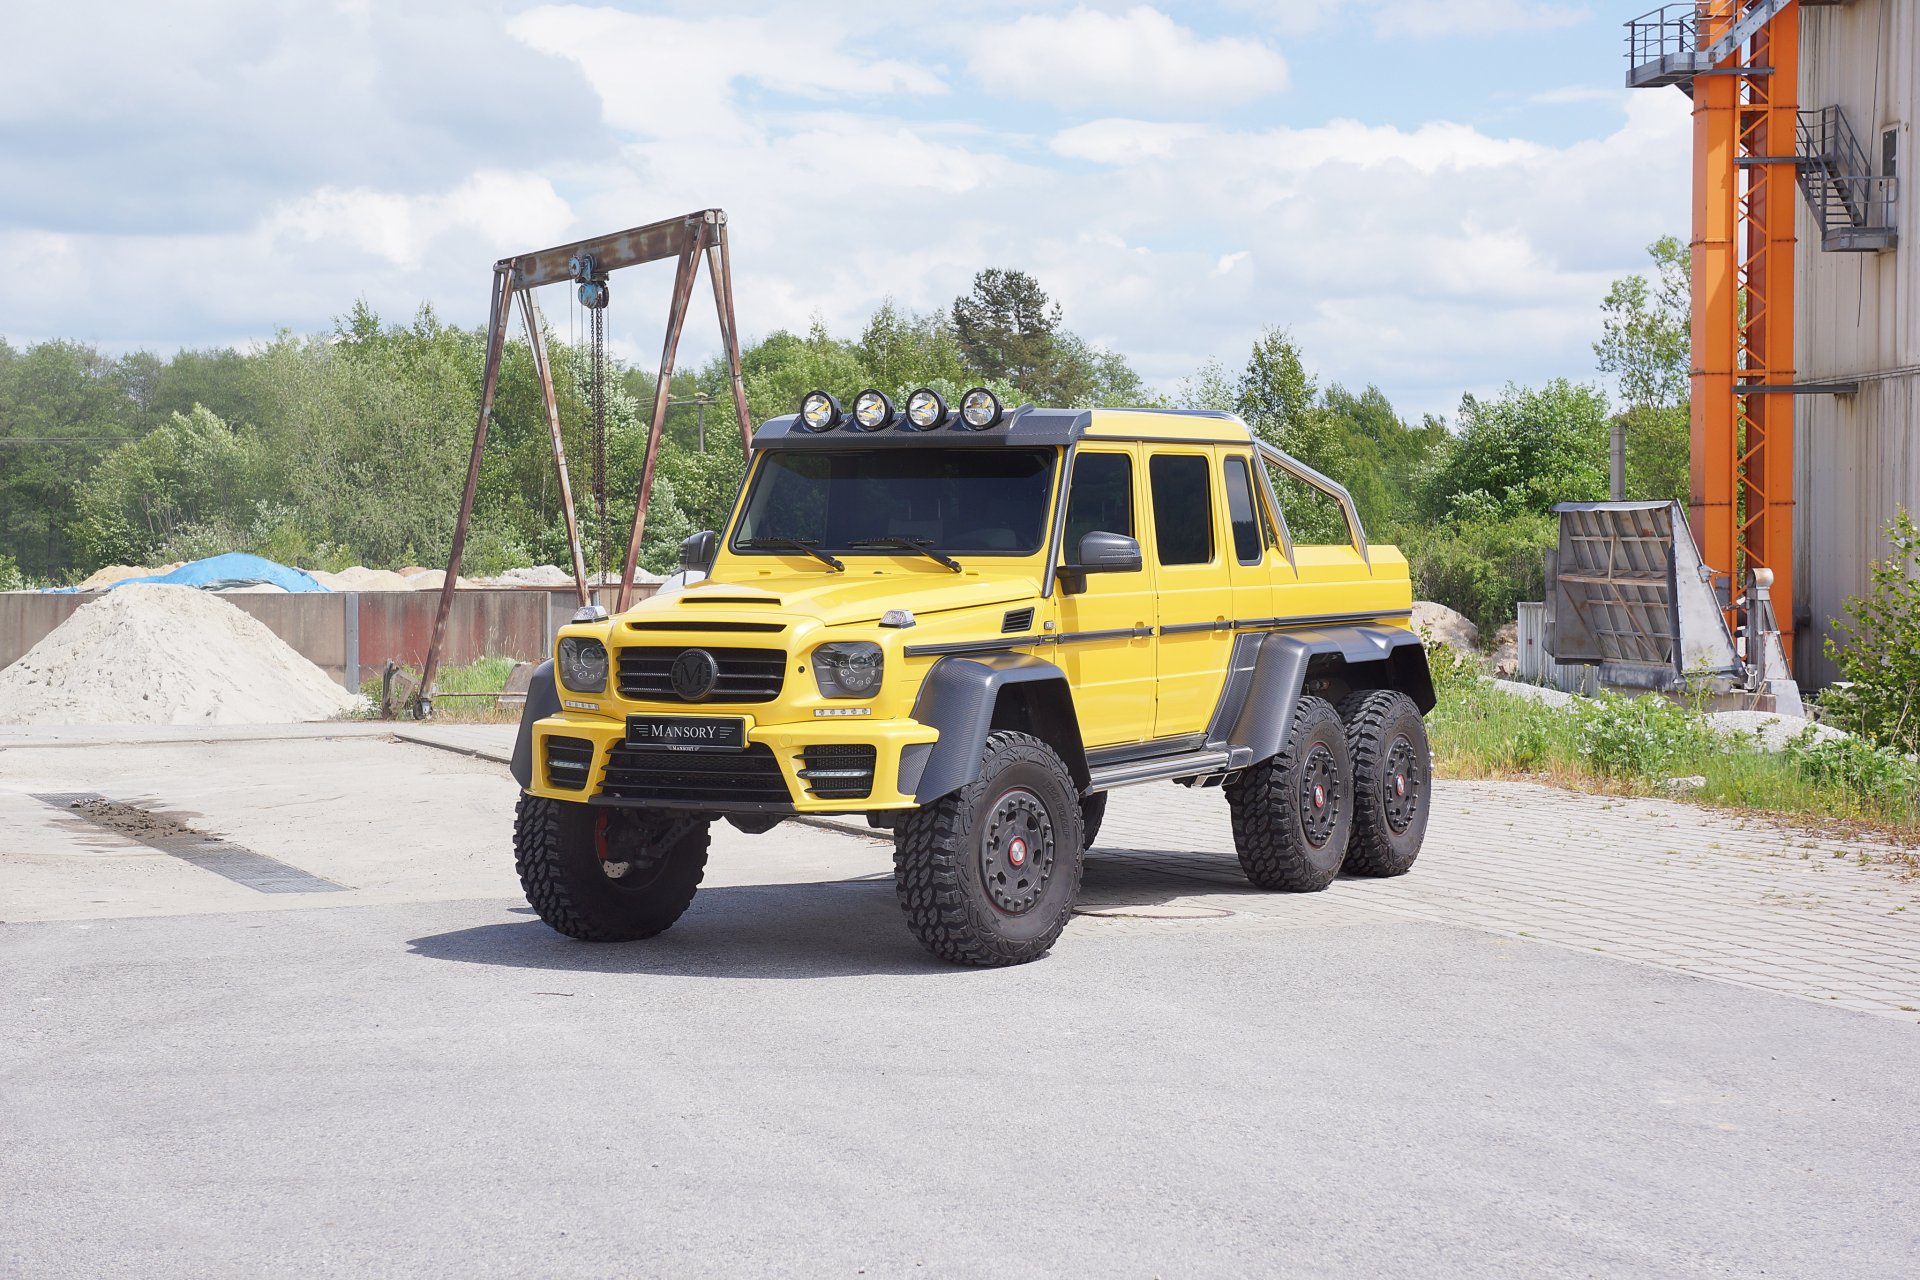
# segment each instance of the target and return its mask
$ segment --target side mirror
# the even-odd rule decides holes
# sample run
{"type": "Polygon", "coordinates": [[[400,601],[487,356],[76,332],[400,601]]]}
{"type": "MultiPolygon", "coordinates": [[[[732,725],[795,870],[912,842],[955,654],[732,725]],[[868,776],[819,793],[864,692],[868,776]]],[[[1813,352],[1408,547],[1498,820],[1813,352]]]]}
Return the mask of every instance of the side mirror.
{"type": "Polygon", "coordinates": [[[710,572],[718,550],[718,539],[715,531],[700,531],[684,539],[680,545],[680,564],[683,571],[700,573],[704,575],[710,572]]]}
{"type": "Polygon", "coordinates": [[[1069,595],[1085,590],[1085,575],[1096,573],[1135,572],[1143,568],[1142,552],[1138,542],[1132,537],[1104,531],[1095,531],[1082,536],[1078,550],[1078,563],[1058,566],[1055,577],[1069,595]]]}
{"type": "Polygon", "coordinates": [[[1132,537],[1108,532],[1094,531],[1083,536],[1080,543],[1078,568],[1084,573],[1139,571],[1144,566],[1140,544],[1132,537]]]}

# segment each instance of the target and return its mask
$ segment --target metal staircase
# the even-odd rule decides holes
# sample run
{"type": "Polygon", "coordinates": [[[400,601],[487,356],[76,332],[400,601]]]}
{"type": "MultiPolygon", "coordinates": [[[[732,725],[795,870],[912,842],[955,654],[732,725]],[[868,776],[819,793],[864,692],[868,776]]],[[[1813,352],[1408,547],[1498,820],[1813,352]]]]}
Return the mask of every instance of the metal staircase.
{"type": "Polygon", "coordinates": [[[1897,177],[1872,173],[1871,163],[1839,106],[1798,112],[1797,174],[1801,190],[1821,227],[1823,250],[1841,252],[1875,252],[1896,247],[1895,213],[1897,177]]]}

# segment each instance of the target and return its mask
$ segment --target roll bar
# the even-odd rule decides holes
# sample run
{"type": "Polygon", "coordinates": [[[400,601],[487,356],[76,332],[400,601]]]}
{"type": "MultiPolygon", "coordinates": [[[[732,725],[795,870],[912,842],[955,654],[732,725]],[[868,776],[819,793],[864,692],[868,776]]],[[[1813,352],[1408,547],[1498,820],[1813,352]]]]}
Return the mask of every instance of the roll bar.
{"type": "MultiPolygon", "coordinates": [[[[1286,474],[1334,499],[1340,506],[1349,531],[1350,541],[1364,562],[1371,567],[1369,546],[1357,506],[1348,490],[1336,481],[1266,442],[1255,438],[1254,443],[1257,454],[1263,463],[1270,462],[1286,474]]],[[[1269,497],[1276,511],[1281,509],[1268,478],[1269,497]]],[[[1289,531],[1286,536],[1288,558],[1292,560],[1292,539],[1289,531]]]]}

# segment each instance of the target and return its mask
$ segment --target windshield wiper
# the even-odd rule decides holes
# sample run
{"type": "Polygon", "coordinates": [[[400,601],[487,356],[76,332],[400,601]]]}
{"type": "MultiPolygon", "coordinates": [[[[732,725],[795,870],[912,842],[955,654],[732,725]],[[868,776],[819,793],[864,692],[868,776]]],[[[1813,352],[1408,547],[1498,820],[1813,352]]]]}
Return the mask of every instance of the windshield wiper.
{"type": "Polygon", "coordinates": [[[818,541],[776,537],[758,537],[738,541],[734,545],[745,549],[794,550],[810,556],[836,571],[845,571],[844,563],[832,555],[816,550],[818,541]]]}
{"type": "Polygon", "coordinates": [[[957,573],[963,572],[963,565],[951,558],[930,548],[931,538],[912,538],[900,536],[854,540],[849,543],[849,547],[887,547],[917,553],[931,559],[957,573]]]}

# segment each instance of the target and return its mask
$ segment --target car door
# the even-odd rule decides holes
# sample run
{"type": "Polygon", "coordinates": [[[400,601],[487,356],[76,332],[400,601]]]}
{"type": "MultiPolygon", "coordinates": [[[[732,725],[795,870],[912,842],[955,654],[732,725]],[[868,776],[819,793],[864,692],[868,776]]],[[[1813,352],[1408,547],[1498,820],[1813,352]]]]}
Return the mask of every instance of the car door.
{"type": "MultiPolygon", "coordinates": [[[[1155,714],[1153,629],[1155,613],[1154,576],[1143,551],[1141,570],[1088,574],[1079,580],[1084,586],[1069,592],[1064,581],[1056,590],[1059,616],[1055,659],[1070,681],[1084,744],[1089,748],[1136,742],[1152,736],[1155,714]]],[[[1073,565],[1081,537],[1090,532],[1107,532],[1140,539],[1141,484],[1136,450],[1124,447],[1081,447],[1074,453],[1061,562],[1073,565]]]]}
{"type": "Polygon", "coordinates": [[[1225,679],[1232,640],[1233,597],[1216,507],[1213,452],[1204,446],[1155,448],[1147,461],[1152,537],[1147,559],[1153,570],[1157,592],[1158,647],[1154,736],[1162,739],[1205,730],[1225,679]]]}

